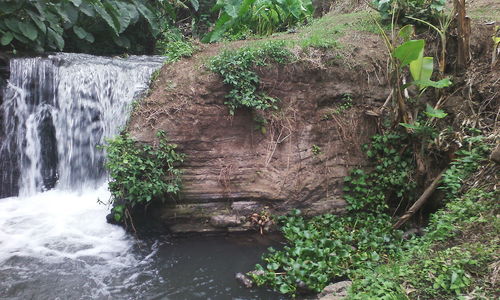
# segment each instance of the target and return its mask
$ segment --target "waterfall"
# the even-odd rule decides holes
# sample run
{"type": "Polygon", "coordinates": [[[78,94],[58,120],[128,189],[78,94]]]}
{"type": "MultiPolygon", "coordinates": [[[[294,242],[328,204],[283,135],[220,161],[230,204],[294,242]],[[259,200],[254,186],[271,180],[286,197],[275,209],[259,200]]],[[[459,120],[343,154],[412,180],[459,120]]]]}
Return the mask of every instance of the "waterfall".
{"type": "Polygon", "coordinates": [[[105,180],[105,172],[103,166],[104,152],[96,147],[109,138],[117,134],[126,123],[132,101],[147,89],[151,74],[162,65],[163,57],[131,57],[127,59],[98,57],[78,54],[57,54],[42,58],[19,58],[10,60],[10,77],[6,86],[3,90],[3,102],[1,108],[4,138],[0,143],[0,197],[16,195],[29,196],[55,187],[59,190],[80,190],[99,187],[105,180]]]}
{"type": "Polygon", "coordinates": [[[10,64],[10,76],[1,93],[0,126],[0,299],[53,299],[57,296],[66,299],[108,299],[112,293],[127,289],[117,275],[144,273],[142,260],[135,250],[136,244],[121,227],[106,223],[105,217],[109,208],[97,202],[109,200],[110,195],[106,185],[106,173],[103,167],[105,153],[97,147],[125,127],[132,101],[146,91],[152,73],[163,65],[163,57],[107,58],[76,54],[56,54],[45,57],[11,59],[10,64]],[[37,283],[26,285],[27,280],[37,283]]]}

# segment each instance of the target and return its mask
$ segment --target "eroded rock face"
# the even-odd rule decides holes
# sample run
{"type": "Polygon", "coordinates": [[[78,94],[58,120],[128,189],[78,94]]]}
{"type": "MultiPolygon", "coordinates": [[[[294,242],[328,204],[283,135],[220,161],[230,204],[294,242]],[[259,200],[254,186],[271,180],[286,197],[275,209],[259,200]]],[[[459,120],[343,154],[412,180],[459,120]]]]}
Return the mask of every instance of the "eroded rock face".
{"type": "Polygon", "coordinates": [[[245,222],[230,226],[221,226],[214,216],[227,215],[239,220],[253,212],[270,210],[274,213],[284,213],[297,208],[311,215],[328,212],[341,213],[345,205],[342,195],[343,178],[351,168],[365,164],[365,157],[359,148],[377,131],[377,119],[366,114],[367,110],[380,106],[387,96],[386,84],[375,80],[382,77],[370,63],[356,69],[330,62],[331,66],[320,68],[307,63],[300,63],[260,70],[263,88],[269,95],[281,99],[279,111],[273,114],[267,112],[268,122],[263,131],[253,111],[239,110],[231,117],[224,103],[228,90],[217,76],[208,72],[201,66],[193,67],[193,63],[188,60],[165,66],[150,95],[133,114],[129,127],[131,134],[139,141],[153,144],[157,130],[165,130],[171,142],[178,144],[180,150],[187,154],[184,170],[182,199],[177,206],[165,208],[162,218],[175,231],[197,231],[201,225],[211,231],[248,229],[245,222]],[[352,107],[340,110],[341,104],[351,101],[352,107]],[[189,222],[194,229],[185,228],[189,222]]]}

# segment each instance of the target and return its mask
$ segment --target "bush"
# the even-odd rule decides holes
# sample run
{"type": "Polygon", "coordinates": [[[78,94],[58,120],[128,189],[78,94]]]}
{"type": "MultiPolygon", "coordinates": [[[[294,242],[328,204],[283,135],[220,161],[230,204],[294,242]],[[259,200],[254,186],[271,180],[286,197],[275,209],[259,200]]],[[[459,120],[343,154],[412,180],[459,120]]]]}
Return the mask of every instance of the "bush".
{"type": "Polygon", "coordinates": [[[412,24],[416,22],[408,18],[409,17],[417,18],[423,20],[433,23],[437,20],[438,16],[443,12],[446,2],[445,0],[373,0],[373,4],[380,14],[383,20],[388,21],[392,20],[392,13],[394,12],[397,18],[397,22],[401,24],[412,24]]]}
{"type": "Polygon", "coordinates": [[[148,145],[137,145],[135,141],[126,134],[118,136],[110,140],[104,147],[107,152],[107,161],[105,165],[109,172],[111,179],[109,183],[109,188],[114,206],[113,211],[114,217],[116,221],[121,221],[125,214],[126,210],[130,210],[139,204],[146,204],[152,201],[164,200],[167,195],[173,196],[179,193],[181,185],[181,172],[178,168],[178,164],[184,161],[184,155],[176,152],[176,145],[168,143],[165,136],[165,132],[159,131],[157,135],[159,139],[158,145],[155,147],[148,145]]]}
{"type": "Polygon", "coordinates": [[[268,62],[285,63],[291,59],[292,55],[290,51],[286,49],[284,42],[268,42],[259,47],[247,47],[237,50],[227,50],[215,57],[211,59],[208,66],[211,71],[220,75],[223,79],[223,83],[230,86],[231,90],[227,96],[229,100],[225,102],[229,109],[231,115],[234,115],[235,110],[242,107],[261,110],[265,110],[271,108],[277,108],[277,99],[268,96],[264,93],[259,91],[260,80],[253,68],[257,66],[265,66],[268,62]]]}
{"type": "Polygon", "coordinates": [[[249,0],[241,1],[219,0],[212,10],[219,13],[219,17],[213,30],[203,38],[202,42],[215,42],[224,37],[236,36],[241,37],[247,34],[269,35],[275,32],[284,30],[304,22],[313,16],[313,9],[312,0],[249,0]]]}
{"type": "Polygon", "coordinates": [[[344,196],[349,205],[348,210],[353,212],[358,211],[364,211],[376,213],[382,213],[386,212],[388,208],[388,204],[396,202],[400,206],[413,201],[416,185],[412,178],[414,168],[413,155],[411,151],[403,145],[407,143],[408,139],[406,134],[396,132],[383,135],[376,135],[372,137],[372,141],[369,145],[365,145],[364,149],[368,157],[375,165],[374,169],[370,173],[360,169],[355,169],[351,171],[350,176],[345,177],[344,196]]]}

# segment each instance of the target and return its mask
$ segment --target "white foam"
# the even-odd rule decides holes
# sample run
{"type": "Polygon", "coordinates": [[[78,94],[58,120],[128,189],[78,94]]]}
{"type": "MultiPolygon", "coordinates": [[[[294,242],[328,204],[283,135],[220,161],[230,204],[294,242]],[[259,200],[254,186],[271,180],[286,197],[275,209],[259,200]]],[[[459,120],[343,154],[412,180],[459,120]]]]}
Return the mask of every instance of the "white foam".
{"type": "Polygon", "coordinates": [[[109,193],[105,185],[96,190],[88,190],[80,193],[56,190],[52,190],[26,197],[15,197],[0,199],[0,264],[5,261],[15,256],[32,257],[54,262],[70,259],[76,260],[86,257],[92,257],[105,263],[116,266],[125,266],[136,262],[132,255],[126,255],[134,243],[121,227],[106,223],[107,206],[98,203],[98,199],[105,202],[109,199],[109,193]]]}

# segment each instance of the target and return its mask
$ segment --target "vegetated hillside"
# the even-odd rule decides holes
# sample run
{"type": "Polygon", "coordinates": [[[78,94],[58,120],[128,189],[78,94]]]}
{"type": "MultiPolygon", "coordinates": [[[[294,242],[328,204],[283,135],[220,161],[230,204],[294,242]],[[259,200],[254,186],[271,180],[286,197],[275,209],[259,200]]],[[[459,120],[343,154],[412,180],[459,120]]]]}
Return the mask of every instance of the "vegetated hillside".
{"type": "MultiPolygon", "coordinates": [[[[156,131],[165,130],[169,138],[187,155],[183,168],[184,187],[181,199],[156,211],[165,223],[175,232],[234,231],[265,227],[270,213],[281,214],[297,208],[302,210],[280,221],[282,231],[289,242],[283,251],[271,250],[252,277],[256,283],[270,285],[283,293],[318,292],[329,283],[348,278],[353,281],[348,297],[355,299],[453,299],[457,297],[487,298],[498,296],[498,151],[500,98],[498,94],[500,73],[498,64],[492,65],[492,44],[498,7],[492,1],[478,1],[468,10],[471,16],[470,57],[466,70],[459,70],[458,38],[455,30],[448,36],[445,71],[440,78],[450,78],[454,85],[420,94],[411,88],[406,104],[416,112],[400,125],[392,119],[391,88],[388,82],[388,56],[377,27],[366,11],[342,15],[331,13],[305,27],[262,40],[251,40],[199,46],[199,52],[192,57],[164,67],[155,79],[149,96],[141,101],[134,111],[128,130],[139,142],[154,144],[156,131]],[[406,234],[392,228],[398,217],[413,205],[425,189],[432,196],[409,221],[406,234]],[[345,211],[345,217],[330,215],[345,211]],[[319,215],[311,219],[303,216],[319,215]]],[[[433,31],[420,30],[415,37],[426,40],[425,54],[439,60],[440,40],[433,31]]],[[[321,295],[338,297],[331,288],[321,295]]]]}
{"type": "Polygon", "coordinates": [[[238,220],[253,212],[260,212],[265,206],[274,211],[283,213],[295,208],[303,208],[307,213],[316,214],[328,211],[341,211],[345,204],[341,197],[343,177],[347,175],[349,169],[366,163],[360,145],[367,142],[370,136],[376,133],[379,121],[368,112],[380,107],[387,97],[387,84],[384,74],[385,56],[382,41],[373,32],[377,29],[365,12],[341,16],[329,15],[295,32],[279,34],[264,40],[251,40],[212,45],[199,45],[200,51],[192,57],[164,67],[154,82],[149,96],[140,102],[133,113],[128,129],[134,138],[141,142],[152,143],[158,130],[165,130],[170,141],[179,145],[179,149],[187,155],[183,169],[183,191],[177,205],[164,210],[164,219],[176,230],[227,230],[206,222],[215,215],[227,215],[244,227],[248,225],[238,220]],[[233,115],[225,104],[230,87],[222,83],[221,77],[207,69],[211,59],[218,54],[228,51],[222,66],[238,62],[243,63],[243,57],[266,47],[270,49],[267,54],[259,53],[252,60],[269,56],[264,63],[270,62],[281,51],[289,52],[288,61],[254,67],[259,80],[257,93],[265,92],[267,96],[279,99],[276,104],[280,109],[266,111],[238,108],[233,115]],[[193,222],[202,228],[180,226],[185,221],[193,222]],[[240,50],[248,54],[238,56],[240,50]]]}

